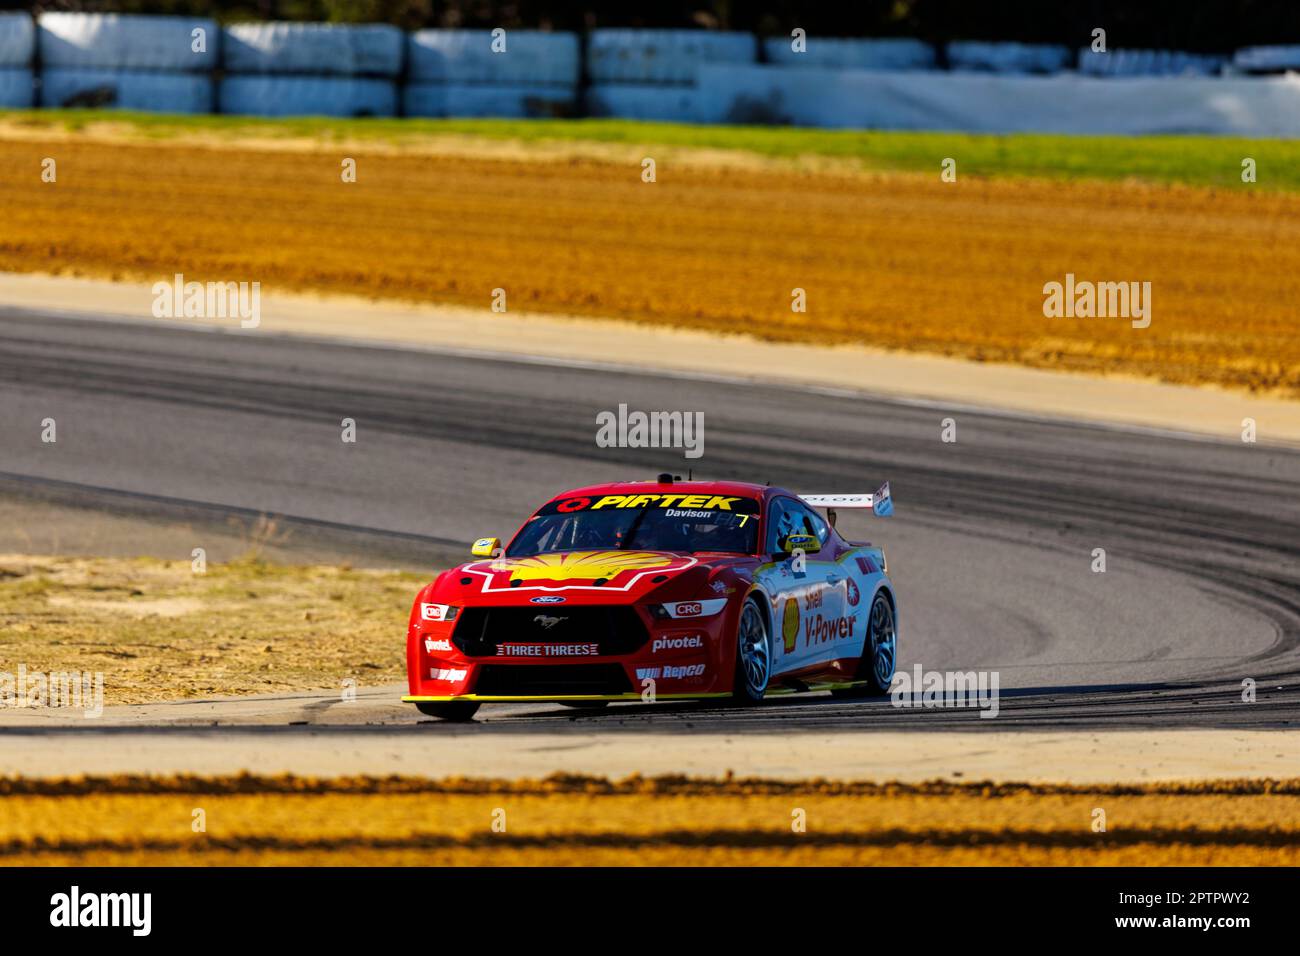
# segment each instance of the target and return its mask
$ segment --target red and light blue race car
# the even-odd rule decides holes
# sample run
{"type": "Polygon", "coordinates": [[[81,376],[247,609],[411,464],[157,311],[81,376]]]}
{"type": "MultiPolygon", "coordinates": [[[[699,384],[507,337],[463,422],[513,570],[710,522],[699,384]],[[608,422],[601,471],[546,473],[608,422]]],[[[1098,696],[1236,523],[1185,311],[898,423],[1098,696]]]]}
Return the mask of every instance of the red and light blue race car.
{"type": "Polygon", "coordinates": [[[407,632],[408,697],[426,715],[468,721],[483,702],[550,701],[576,706],[600,706],[609,701],[732,697],[743,703],[759,702],[767,693],[828,688],[839,695],[882,695],[889,690],[895,667],[899,615],[882,548],[845,541],[834,528],[836,508],[865,508],[882,517],[893,513],[888,483],[874,494],[802,496],[779,488],[738,482],[684,481],[666,473],[654,481],[612,483],[576,489],[553,497],[531,516],[504,549],[497,538],[478,539],[471,550],[476,560],[443,573],[417,595],[407,632]]]}

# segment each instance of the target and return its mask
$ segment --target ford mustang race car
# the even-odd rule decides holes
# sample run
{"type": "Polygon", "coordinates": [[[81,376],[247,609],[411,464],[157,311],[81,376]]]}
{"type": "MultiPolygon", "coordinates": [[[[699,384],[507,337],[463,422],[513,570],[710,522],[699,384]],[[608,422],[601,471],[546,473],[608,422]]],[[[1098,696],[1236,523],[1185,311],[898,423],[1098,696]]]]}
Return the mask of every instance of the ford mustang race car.
{"type": "Polygon", "coordinates": [[[552,701],[573,706],[602,706],[609,701],[731,697],[752,704],[770,693],[828,688],[837,695],[880,695],[888,692],[895,669],[898,611],[882,548],[845,541],[834,528],[836,508],[865,508],[882,517],[893,513],[888,483],[874,494],[803,496],[778,488],[738,482],[686,481],[664,473],[655,481],[616,483],[580,488],[555,496],[531,516],[504,549],[497,538],[478,539],[471,549],[476,560],[443,573],[418,593],[409,621],[407,648],[409,695],[403,698],[425,714],[451,720],[470,720],[483,701],[552,701]]]}

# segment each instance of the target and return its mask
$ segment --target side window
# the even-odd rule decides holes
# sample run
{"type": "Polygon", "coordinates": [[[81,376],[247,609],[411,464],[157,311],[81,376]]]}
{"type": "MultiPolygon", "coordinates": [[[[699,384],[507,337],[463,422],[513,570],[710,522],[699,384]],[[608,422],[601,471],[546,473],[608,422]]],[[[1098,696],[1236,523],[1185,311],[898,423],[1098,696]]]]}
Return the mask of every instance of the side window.
{"type": "Polygon", "coordinates": [[[777,553],[779,542],[792,533],[806,533],[815,535],[824,547],[830,536],[829,525],[818,513],[800,502],[785,498],[778,498],[772,503],[769,515],[766,550],[769,553],[777,553]]]}
{"type": "Polygon", "coordinates": [[[826,545],[830,531],[828,523],[814,510],[801,504],[796,506],[804,526],[802,530],[815,535],[822,546],[826,545]]]}
{"type": "Polygon", "coordinates": [[[787,498],[777,498],[770,505],[765,549],[768,554],[775,554],[779,551],[778,543],[791,533],[803,530],[802,522],[797,513],[797,503],[787,498]]]}

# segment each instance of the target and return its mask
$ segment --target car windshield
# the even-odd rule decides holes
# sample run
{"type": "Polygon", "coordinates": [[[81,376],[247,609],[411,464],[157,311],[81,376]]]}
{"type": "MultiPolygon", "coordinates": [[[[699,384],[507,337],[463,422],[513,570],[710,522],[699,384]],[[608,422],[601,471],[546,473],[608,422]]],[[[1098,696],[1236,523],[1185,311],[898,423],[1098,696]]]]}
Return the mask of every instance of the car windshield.
{"type": "Polygon", "coordinates": [[[529,520],[506,551],[509,557],[524,557],[543,553],[601,549],[620,550],[634,549],[691,553],[702,552],[755,553],[759,508],[757,500],[738,496],[665,494],[632,494],[628,495],[578,496],[551,501],[529,520]]]}

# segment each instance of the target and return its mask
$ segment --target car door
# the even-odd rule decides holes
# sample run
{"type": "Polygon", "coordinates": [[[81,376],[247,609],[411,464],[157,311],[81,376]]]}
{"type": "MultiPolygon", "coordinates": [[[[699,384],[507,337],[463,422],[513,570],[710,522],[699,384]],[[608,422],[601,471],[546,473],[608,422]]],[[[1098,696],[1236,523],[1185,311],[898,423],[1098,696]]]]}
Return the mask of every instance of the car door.
{"type": "Polygon", "coordinates": [[[764,547],[771,561],[765,567],[764,582],[773,598],[775,626],[773,640],[773,676],[800,671],[838,656],[838,646],[844,643],[846,625],[843,606],[845,572],[821,552],[796,556],[781,554],[779,543],[792,533],[815,534],[824,547],[829,542],[829,528],[815,512],[795,499],[782,496],[771,500],[764,547]]]}

